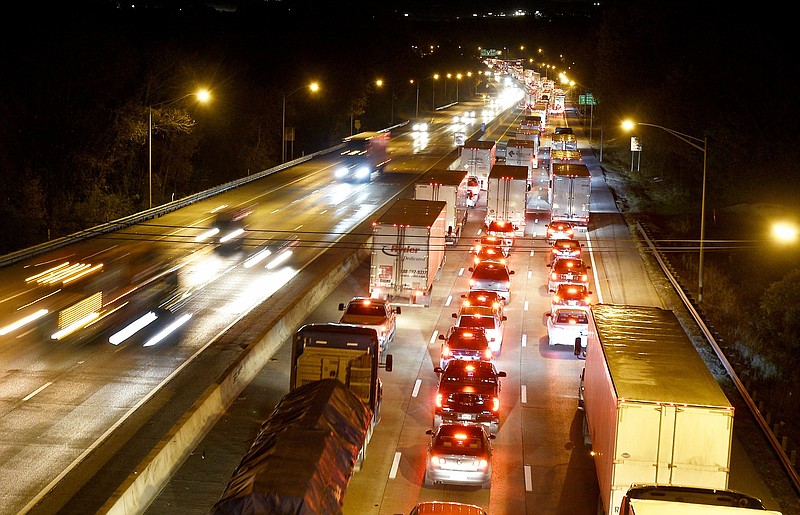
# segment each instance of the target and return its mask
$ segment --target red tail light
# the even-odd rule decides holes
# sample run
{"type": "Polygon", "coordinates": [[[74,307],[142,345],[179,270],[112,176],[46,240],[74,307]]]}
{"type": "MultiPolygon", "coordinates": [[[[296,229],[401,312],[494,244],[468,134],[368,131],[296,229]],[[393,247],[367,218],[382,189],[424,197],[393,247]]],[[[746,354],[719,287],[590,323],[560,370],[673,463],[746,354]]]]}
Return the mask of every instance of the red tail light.
{"type": "Polygon", "coordinates": [[[492,411],[494,412],[498,412],[500,407],[499,398],[497,397],[493,397],[492,400],[492,411]]]}
{"type": "Polygon", "coordinates": [[[482,469],[486,469],[488,466],[488,461],[485,459],[481,459],[478,464],[478,468],[482,469]]]}
{"type": "Polygon", "coordinates": [[[484,350],[484,358],[487,360],[491,360],[493,356],[492,350],[487,348],[487,349],[484,350]]]}
{"type": "Polygon", "coordinates": [[[443,396],[441,393],[437,393],[435,401],[435,405],[437,408],[441,408],[443,404],[443,396]]]}
{"type": "Polygon", "coordinates": [[[581,277],[581,280],[584,281],[588,281],[588,276],[587,274],[583,274],[581,277]]]}
{"type": "Polygon", "coordinates": [[[474,286],[475,283],[473,279],[470,279],[469,282],[470,287],[474,286]]]}
{"type": "Polygon", "coordinates": [[[558,274],[554,272],[551,274],[551,278],[554,280],[557,280],[558,276],[558,274]]]}
{"type": "Polygon", "coordinates": [[[442,357],[447,358],[449,358],[451,355],[451,351],[448,345],[443,345],[441,355],[442,353],[442,357]]]}
{"type": "Polygon", "coordinates": [[[444,463],[444,460],[433,454],[430,458],[430,462],[432,465],[439,466],[444,463]]]}

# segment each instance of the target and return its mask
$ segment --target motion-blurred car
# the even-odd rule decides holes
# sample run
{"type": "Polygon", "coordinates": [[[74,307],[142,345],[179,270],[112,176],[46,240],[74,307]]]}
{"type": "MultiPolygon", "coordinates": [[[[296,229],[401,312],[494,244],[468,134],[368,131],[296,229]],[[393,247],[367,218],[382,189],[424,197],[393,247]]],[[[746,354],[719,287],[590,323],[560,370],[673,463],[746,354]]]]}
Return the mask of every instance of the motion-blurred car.
{"type": "Polygon", "coordinates": [[[504,371],[497,371],[493,363],[486,361],[473,361],[451,360],[444,369],[437,367],[433,369],[439,376],[433,419],[434,430],[444,423],[469,423],[484,425],[491,434],[496,434],[499,429],[500,400],[499,395],[501,388],[500,378],[507,377],[504,371]]]}
{"type": "Polygon", "coordinates": [[[548,314],[547,321],[547,326],[549,346],[560,345],[567,345],[575,348],[576,355],[586,348],[588,333],[588,311],[583,309],[569,308],[559,308],[548,314]]]}
{"type": "Polygon", "coordinates": [[[481,290],[473,290],[460,296],[464,299],[461,306],[483,306],[490,307],[500,314],[503,313],[504,302],[497,292],[481,290]]]}
{"type": "Polygon", "coordinates": [[[481,245],[479,249],[474,252],[473,260],[473,264],[476,265],[484,261],[488,261],[500,263],[507,266],[507,258],[508,254],[504,248],[505,247],[499,246],[481,245]]]}
{"type": "Polygon", "coordinates": [[[507,266],[503,264],[489,261],[484,261],[468,269],[472,274],[469,281],[469,291],[481,290],[495,292],[502,298],[503,302],[508,303],[510,300],[510,285],[511,287],[510,275],[514,274],[514,270],[509,270],[507,266]]]}
{"type": "Polygon", "coordinates": [[[476,361],[480,360],[491,361],[493,357],[489,339],[484,329],[477,327],[453,327],[447,335],[441,334],[437,338],[443,340],[440,357],[440,366],[443,370],[449,361],[455,359],[459,359],[471,361],[476,361]]]}
{"type": "Polygon", "coordinates": [[[560,284],[576,284],[586,286],[588,289],[589,283],[589,275],[588,271],[591,267],[585,264],[581,259],[575,258],[558,258],[551,264],[546,265],[551,269],[548,278],[548,291],[554,293],[560,284]]]}
{"type": "Polygon", "coordinates": [[[558,239],[553,242],[551,251],[548,257],[548,262],[552,263],[557,258],[582,258],[582,245],[577,239],[558,239]]]}
{"type": "Polygon", "coordinates": [[[487,246],[496,247],[500,247],[505,251],[507,258],[510,254],[509,249],[505,247],[503,239],[495,236],[484,235],[476,241],[475,245],[471,248],[471,252],[475,253],[479,252],[482,247],[487,246]]]}
{"type": "Polygon", "coordinates": [[[570,222],[554,222],[547,225],[546,238],[549,244],[550,244],[559,239],[573,239],[575,235],[575,228],[570,222]]]}
{"type": "Polygon", "coordinates": [[[585,285],[571,284],[566,283],[558,285],[551,299],[551,312],[563,307],[568,308],[574,308],[589,309],[591,302],[591,292],[585,285]]]}
{"type": "Polygon", "coordinates": [[[396,334],[396,315],[401,314],[401,308],[391,306],[387,300],[367,297],[355,297],[347,303],[339,303],[339,310],[344,312],[338,323],[353,324],[376,329],[382,350],[385,351],[390,343],[394,341],[396,334]]]}
{"type": "Polygon", "coordinates": [[[516,235],[516,228],[512,223],[506,220],[491,220],[486,226],[486,235],[495,236],[504,240],[503,246],[510,250],[514,243],[516,235]]]}
{"type": "Polygon", "coordinates": [[[488,434],[482,425],[456,424],[442,424],[435,430],[427,430],[425,434],[432,435],[427,450],[425,478],[425,486],[432,486],[438,484],[474,485],[489,489],[491,480],[492,468],[492,452],[491,439],[495,436],[488,434]]]}
{"type": "Polygon", "coordinates": [[[485,332],[487,338],[489,342],[489,346],[493,354],[498,354],[501,348],[504,330],[504,323],[508,318],[490,307],[484,306],[462,306],[457,313],[453,313],[452,317],[456,319],[455,327],[460,328],[482,328],[485,332]]]}

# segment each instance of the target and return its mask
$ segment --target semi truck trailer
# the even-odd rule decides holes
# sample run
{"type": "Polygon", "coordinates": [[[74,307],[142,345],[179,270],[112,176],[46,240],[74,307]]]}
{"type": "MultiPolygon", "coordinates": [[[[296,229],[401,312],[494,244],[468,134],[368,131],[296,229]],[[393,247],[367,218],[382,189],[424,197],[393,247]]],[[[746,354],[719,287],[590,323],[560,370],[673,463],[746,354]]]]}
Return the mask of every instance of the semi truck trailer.
{"type": "Polygon", "coordinates": [[[605,304],[591,306],[585,364],[579,391],[579,406],[584,406],[584,442],[591,447],[597,474],[603,514],[618,515],[624,497],[633,483],[640,483],[726,489],[729,478],[734,409],[673,312],[655,307],[605,304]]]}

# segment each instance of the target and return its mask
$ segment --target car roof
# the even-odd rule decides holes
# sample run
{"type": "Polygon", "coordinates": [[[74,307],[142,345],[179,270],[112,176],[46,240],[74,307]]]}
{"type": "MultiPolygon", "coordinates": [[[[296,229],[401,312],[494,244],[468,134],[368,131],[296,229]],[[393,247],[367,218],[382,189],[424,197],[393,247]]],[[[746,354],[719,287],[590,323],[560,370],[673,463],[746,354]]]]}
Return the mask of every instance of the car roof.
{"type": "Polygon", "coordinates": [[[475,305],[471,305],[467,306],[462,306],[458,313],[461,315],[467,315],[472,316],[476,315],[489,316],[496,316],[496,312],[491,306],[475,305]]]}
{"type": "Polygon", "coordinates": [[[553,244],[554,247],[559,246],[580,246],[579,240],[572,238],[560,238],[555,240],[553,244]]]}
{"type": "Polygon", "coordinates": [[[494,291],[482,290],[472,290],[467,293],[465,299],[468,300],[474,299],[475,300],[483,300],[478,298],[482,296],[486,297],[485,302],[494,302],[500,300],[500,294],[494,291]]]}
{"type": "Polygon", "coordinates": [[[566,283],[562,283],[557,286],[556,294],[562,294],[560,295],[572,293],[570,290],[574,290],[574,294],[583,294],[588,293],[588,289],[585,285],[566,283]]]}
{"type": "Polygon", "coordinates": [[[448,501],[425,501],[417,504],[412,510],[412,515],[487,515],[487,512],[477,505],[448,501]]]}
{"type": "Polygon", "coordinates": [[[373,304],[383,305],[388,304],[388,300],[379,298],[375,298],[364,296],[356,296],[351,299],[350,302],[362,302],[367,301],[373,304]]]}
{"type": "Polygon", "coordinates": [[[568,319],[575,319],[577,323],[584,324],[588,324],[588,314],[585,310],[567,309],[556,309],[552,316],[552,317],[556,323],[568,323],[568,319]]]}
{"type": "Polygon", "coordinates": [[[509,221],[501,220],[492,220],[488,225],[488,230],[495,231],[510,232],[514,230],[513,225],[509,221]]]}
{"type": "Polygon", "coordinates": [[[555,260],[552,266],[553,270],[584,269],[585,269],[586,265],[581,259],[577,258],[559,258],[555,260]]]}
{"type": "Polygon", "coordinates": [[[444,375],[462,374],[470,367],[474,367],[475,375],[482,375],[489,374],[493,376],[496,375],[496,371],[495,366],[491,362],[485,361],[450,360],[444,370],[444,375]]]}

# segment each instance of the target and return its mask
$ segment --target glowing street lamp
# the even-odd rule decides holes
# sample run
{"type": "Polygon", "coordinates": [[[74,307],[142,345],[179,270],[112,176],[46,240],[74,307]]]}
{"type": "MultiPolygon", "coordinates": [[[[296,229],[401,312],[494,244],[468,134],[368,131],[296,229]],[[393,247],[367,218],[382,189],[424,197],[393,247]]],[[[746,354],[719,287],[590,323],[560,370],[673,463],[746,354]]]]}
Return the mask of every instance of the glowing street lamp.
{"type": "Polygon", "coordinates": [[[319,85],[316,81],[307,85],[301,86],[287,94],[283,94],[282,115],[282,154],[281,163],[285,163],[286,149],[286,129],[285,125],[286,103],[287,98],[299,91],[306,88],[313,93],[317,92],[319,89],[319,85]]]}
{"type": "Polygon", "coordinates": [[[153,118],[152,113],[154,107],[158,108],[162,108],[173,104],[194,95],[199,103],[206,103],[210,101],[211,97],[210,92],[204,88],[195,92],[190,93],[174,99],[149,106],[148,127],[148,165],[149,187],[149,208],[153,208],[152,195],[152,140],[153,118]]]}
{"type": "Polygon", "coordinates": [[[659,125],[627,120],[622,123],[623,130],[629,131],[636,125],[653,127],[661,129],[665,131],[688,144],[694,148],[703,152],[703,172],[701,198],[701,212],[698,273],[698,303],[702,303],[703,289],[703,276],[705,229],[705,201],[706,187],[707,165],[707,146],[708,140],[707,136],[703,139],[691,136],[659,125]]]}

